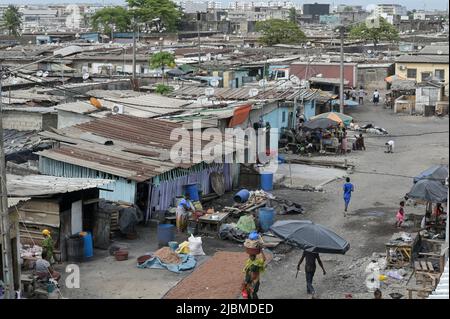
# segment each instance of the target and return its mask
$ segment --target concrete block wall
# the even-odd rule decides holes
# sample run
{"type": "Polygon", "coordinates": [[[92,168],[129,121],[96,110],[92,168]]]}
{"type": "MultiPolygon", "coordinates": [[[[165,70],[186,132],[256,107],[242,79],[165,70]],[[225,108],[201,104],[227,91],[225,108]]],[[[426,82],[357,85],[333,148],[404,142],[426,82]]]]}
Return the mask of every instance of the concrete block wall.
{"type": "Polygon", "coordinates": [[[23,112],[11,111],[4,111],[2,119],[3,119],[3,128],[8,129],[20,131],[39,131],[43,129],[43,115],[40,113],[23,112]]]}

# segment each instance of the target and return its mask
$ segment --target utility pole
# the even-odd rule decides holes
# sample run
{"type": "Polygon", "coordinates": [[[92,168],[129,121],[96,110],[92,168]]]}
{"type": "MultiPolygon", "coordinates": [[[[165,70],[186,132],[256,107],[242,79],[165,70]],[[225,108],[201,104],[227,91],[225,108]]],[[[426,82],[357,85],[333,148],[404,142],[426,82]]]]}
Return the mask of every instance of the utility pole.
{"type": "Polygon", "coordinates": [[[339,28],[340,38],[340,93],[340,113],[344,113],[344,30],[345,32],[344,27],[342,24],[339,28]]]}
{"type": "Polygon", "coordinates": [[[201,51],[200,34],[200,20],[201,16],[200,12],[197,12],[197,27],[198,45],[198,65],[200,69],[201,59],[201,54],[200,49],[201,51]]]}
{"type": "Polygon", "coordinates": [[[136,78],[136,23],[134,19],[133,20],[133,59],[132,66],[133,70],[132,71],[133,87],[134,87],[136,78]]]}
{"type": "Polygon", "coordinates": [[[2,88],[1,81],[3,73],[1,63],[0,66],[0,185],[0,217],[1,221],[0,226],[2,265],[3,281],[5,285],[5,299],[15,299],[14,285],[14,281],[12,257],[10,231],[10,224],[7,200],[6,170],[6,164],[4,151],[3,132],[2,88]]]}

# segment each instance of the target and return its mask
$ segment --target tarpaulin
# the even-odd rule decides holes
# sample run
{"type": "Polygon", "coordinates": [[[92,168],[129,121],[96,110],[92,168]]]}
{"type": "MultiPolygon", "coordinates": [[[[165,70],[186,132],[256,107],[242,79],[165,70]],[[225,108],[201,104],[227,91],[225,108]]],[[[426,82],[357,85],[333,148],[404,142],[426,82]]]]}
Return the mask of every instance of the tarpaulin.
{"type": "Polygon", "coordinates": [[[179,254],[181,260],[181,264],[167,264],[162,262],[159,258],[155,257],[151,258],[147,260],[143,263],[137,266],[139,268],[166,269],[172,272],[179,273],[182,271],[189,270],[196,266],[196,261],[194,256],[182,254],[179,254]]]}
{"type": "Polygon", "coordinates": [[[252,106],[251,104],[246,104],[248,105],[243,105],[238,107],[234,110],[234,114],[229,123],[229,127],[235,127],[235,126],[243,123],[248,119],[252,106]]]}

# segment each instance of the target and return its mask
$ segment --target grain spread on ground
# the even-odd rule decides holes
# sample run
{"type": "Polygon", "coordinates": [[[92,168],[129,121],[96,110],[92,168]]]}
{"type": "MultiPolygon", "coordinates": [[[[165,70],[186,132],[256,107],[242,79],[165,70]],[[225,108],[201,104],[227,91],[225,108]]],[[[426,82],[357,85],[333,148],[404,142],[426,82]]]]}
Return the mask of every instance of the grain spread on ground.
{"type": "Polygon", "coordinates": [[[168,247],[164,247],[154,252],[154,256],[159,258],[160,261],[167,264],[177,264],[181,263],[181,259],[173,250],[168,247]]]}

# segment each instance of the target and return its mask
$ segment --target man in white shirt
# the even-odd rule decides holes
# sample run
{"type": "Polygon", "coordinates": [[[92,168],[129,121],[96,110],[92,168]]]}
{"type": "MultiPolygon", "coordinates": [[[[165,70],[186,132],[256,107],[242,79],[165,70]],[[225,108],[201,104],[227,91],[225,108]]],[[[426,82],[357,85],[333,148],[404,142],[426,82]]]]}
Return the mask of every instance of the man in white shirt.
{"type": "Polygon", "coordinates": [[[391,140],[386,143],[385,144],[387,149],[386,149],[385,153],[392,153],[394,152],[394,148],[395,142],[392,140],[391,140]]]}
{"type": "Polygon", "coordinates": [[[373,93],[373,102],[375,105],[379,105],[378,104],[380,100],[380,92],[379,94],[378,90],[375,90],[373,93]]]}

